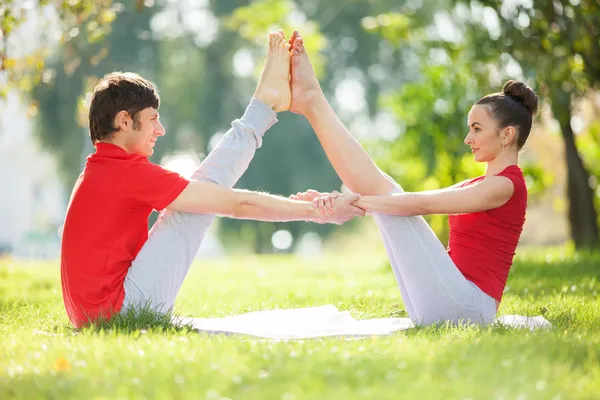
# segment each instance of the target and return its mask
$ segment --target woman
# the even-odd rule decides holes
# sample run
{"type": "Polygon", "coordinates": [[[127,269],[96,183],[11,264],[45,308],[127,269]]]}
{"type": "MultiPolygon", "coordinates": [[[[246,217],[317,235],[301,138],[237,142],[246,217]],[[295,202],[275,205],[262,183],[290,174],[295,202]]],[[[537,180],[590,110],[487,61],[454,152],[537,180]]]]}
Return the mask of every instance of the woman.
{"type": "MultiPolygon", "coordinates": [[[[470,147],[476,162],[486,162],[486,174],[441,190],[405,193],[399,185],[382,172],[339,120],[323,95],[298,32],[290,40],[292,56],[292,111],[305,115],[309,120],[337,173],[350,190],[361,195],[355,205],[373,214],[382,234],[385,246],[409,316],[415,323],[424,325],[446,321],[454,322],[467,321],[488,325],[495,318],[525,219],[527,191],[522,171],[518,166],[519,152],[527,140],[538,105],[538,97],[529,86],[513,80],[506,82],[501,92],[485,96],[474,105],[468,115],[468,134],[463,142],[470,147]],[[448,214],[450,227],[449,245],[447,251],[422,217],[429,214],[448,214]]],[[[312,190],[292,197],[311,201],[324,212],[335,212],[335,199],[340,193],[322,194],[312,190]]]]}

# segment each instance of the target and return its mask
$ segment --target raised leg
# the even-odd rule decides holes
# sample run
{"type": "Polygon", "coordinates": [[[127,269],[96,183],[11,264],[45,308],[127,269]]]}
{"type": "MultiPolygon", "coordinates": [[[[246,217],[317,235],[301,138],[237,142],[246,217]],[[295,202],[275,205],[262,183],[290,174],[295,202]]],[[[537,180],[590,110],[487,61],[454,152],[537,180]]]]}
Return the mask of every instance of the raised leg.
{"type": "Polygon", "coordinates": [[[303,45],[303,40],[297,32],[296,31],[290,40],[292,47],[291,73],[292,101],[290,111],[304,115],[310,122],[321,144],[334,168],[344,183],[351,191],[364,195],[376,195],[388,193],[394,187],[392,182],[382,172],[376,165],[371,158],[339,119],[329,104],[321,89],[306,51],[303,45]]]}
{"type": "MultiPolygon", "coordinates": [[[[207,230],[214,219],[214,215],[185,213],[166,210],[162,212],[159,218],[150,231],[148,239],[133,262],[127,274],[124,284],[126,293],[122,310],[149,306],[153,310],[159,312],[167,312],[172,309],[176,297],[207,230]]],[[[235,184],[246,170],[255,153],[256,149],[261,146],[264,133],[276,122],[276,111],[288,110],[290,102],[289,73],[289,45],[285,42],[282,32],[270,34],[268,60],[253,99],[241,119],[233,121],[231,129],[225,134],[220,144],[212,151],[193,175],[191,179],[209,181],[230,187],[235,184]]]]}

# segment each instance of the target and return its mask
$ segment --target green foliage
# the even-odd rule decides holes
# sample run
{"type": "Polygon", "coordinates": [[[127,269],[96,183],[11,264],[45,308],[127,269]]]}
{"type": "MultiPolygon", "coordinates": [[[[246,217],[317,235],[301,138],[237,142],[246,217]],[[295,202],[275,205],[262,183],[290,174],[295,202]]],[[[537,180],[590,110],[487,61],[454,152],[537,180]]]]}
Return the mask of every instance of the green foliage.
{"type": "Polygon", "coordinates": [[[432,176],[444,187],[466,178],[460,167],[460,159],[469,149],[463,142],[467,129],[466,117],[472,105],[477,100],[474,89],[478,88],[477,83],[467,65],[461,65],[457,59],[445,65],[437,65],[430,61],[421,70],[422,76],[419,80],[406,84],[395,94],[389,96],[383,101],[394,113],[404,126],[404,132],[400,139],[393,143],[393,156],[401,162],[410,163],[415,157],[426,163],[425,176],[432,176]],[[448,68],[452,64],[452,71],[448,68]]]}
{"type": "Polygon", "coordinates": [[[107,73],[120,70],[138,71],[150,79],[155,79],[154,68],[148,66],[158,62],[155,56],[156,43],[139,32],[149,32],[149,21],[154,12],[151,8],[140,12],[134,9],[126,9],[117,14],[106,10],[101,10],[98,15],[90,16],[82,26],[101,18],[106,25],[116,16],[115,29],[110,31],[102,42],[85,35],[77,35],[62,46],[48,61],[48,70],[52,71],[46,80],[37,85],[31,93],[34,104],[38,106],[37,133],[42,145],[58,156],[60,172],[64,182],[70,188],[81,171],[82,162],[88,154],[92,152],[87,125],[87,110],[84,103],[100,77],[107,73]]]}
{"type": "MultiPolygon", "coordinates": [[[[565,143],[568,177],[569,218],[572,237],[578,247],[594,247],[598,244],[600,229],[597,224],[598,212],[594,205],[594,194],[586,183],[591,178],[581,159],[570,124],[573,114],[573,104],[591,91],[597,90],[600,84],[600,43],[593,38],[599,37],[600,15],[600,4],[595,0],[570,1],[552,0],[533,2],[507,2],[499,0],[482,0],[470,3],[470,13],[476,18],[468,19],[466,37],[476,51],[477,59],[492,60],[496,58],[500,47],[506,57],[514,59],[521,67],[525,76],[536,82],[539,92],[549,100],[554,116],[559,123],[565,143]],[[498,26],[494,29],[484,25],[484,21],[489,21],[498,19],[498,26]],[[486,13],[488,18],[481,18],[486,13]]],[[[468,9],[461,0],[457,2],[464,9],[468,9]]]]}
{"type": "Polygon", "coordinates": [[[325,49],[327,42],[316,23],[309,21],[293,24],[289,23],[289,17],[292,12],[299,12],[294,1],[268,0],[253,1],[249,6],[235,8],[229,17],[224,18],[224,23],[227,28],[238,32],[241,37],[260,49],[264,48],[264,35],[269,31],[281,30],[289,37],[295,29],[301,32],[307,51],[313,56],[311,61],[318,77],[322,77],[325,60],[320,53],[325,49]]]}
{"type": "MultiPolygon", "coordinates": [[[[600,210],[600,126],[600,121],[596,120],[591,122],[587,129],[578,136],[578,145],[583,159],[591,174],[589,182],[590,187],[594,190],[594,199],[597,210],[600,210]]],[[[600,215],[597,222],[600,224],[600,215]]]]}
{"type": "MultiPolygon", "coordinates": [[[[116,4],[111,1],[58,1],[64,36],[58,52],[48,55],[44,50],[15,61],[7,51],[2,64],[9,72],[9,83],[32,95],[31,114],[37,114],[41,144],[58,156],[62,176],[69,188],[81,169],[81,161],[91,150],[86,135],[85,98],[99,77],[114,70],[134,70],[157,83],[162,97],[161,111],[168,133],[161,141],[153,161],[158,162],[167,152],[184,150],[205,154],[213,134],[226,131],[231,120],[240,117],[253,91],[266,53],[265,39],[268,31],[282,28],[288,36],[294,28],[301,31],[326,94],[331,100],[340,82],[349,78],[359,81],[365,89],[367,109],[360,113],[372,116],[383,110],[393,112],[401,131],[395,141],[365,142],[381,167],[397,179],[408,190],[436,189],[482,173],[462,143],[466,130],[466,116],[471,105],[480,96],[499,89],[503,79],[514,78],[515,61],[564,126],[571,119],[571,98],[583,96],[591,88],[597,88],[600,64],[597,36],[600,14],[596,1],[582,0],[577,7],[565,1],[545,1],[534,3],[485,0],[467,3],[458,1],[356,1],[346,8],[332,1],[317,0],[301,1],[210,1],[206,9],[194,1],[181,7],[172,2],[160,1],[154,7],[138,0],[116,4]],[[200,8],[219,20],[214,39],[198,42],[196,33],[182,21],[200,8]],[[174,11],[181,29],[174,35],[152,31],[152,21],[165,10],[174,11]],[[251,55],[255,70],[252,76],[237,76],[232,60],[241,52],[251,55]],[[463,37],[451,41],[434,22],[441,14],[449,16],[463,37]],[[498,18],[500,35],[488,24],[494,15],[498,18]]],[[[279,122],[270,132],[239,186],[286,195],[311,188],[326,191],[339,188],[341,182],[332,169],[304,117],[282,114],[279,122]]],[[[255,250],[269,250],[271,233],[285,225],[226,220],[221,225],[223,237],[253,242],[255,250]]],[[[524,165],[531,194],[535,197],[554,180],[553,174],[533,165],[524,165]]],[[[22,18],[9,7],[4,7],[3,31],[5,40],[22,18]]],[[[296,237],[309,229],[328,234],[330,227],[299,224],[285,224],[296,237]]],[[[447,228],[442,216],[430,220],[442,238],[447,228]]],[[[595,172],[592,150],[581,150],[590,169],[595,172]]],[[[344,120],[349,126],[355,116],[349,116],[344,120]]]]}
{"type": "MultiPolygon", "coordinates": [[[[46,82],[51,79],[53,68],[46,65],[46,59],[49,55],[50,49],[45,46],[38,47],[33,53],[13,57],[14,48],[9,47],[9,40],[15,29],[19,27],[31,13],[38,13],[38,18],[42,19],[42,8],[51,4],[55,5],[61,25],[61,44],[72,52],[83,46],[101,41],[105,35],[109,33],[119,7],[114,7],[111,0],[62,0],[50,2],[45,0],[35,2],[33,11],[27,9],[33,5],[26,2],[7,0],[0,4],[0,72],[6,73],[6,79],[0,82],[0,97],[4,96],[9,88],[15,88],[25,95],[29,94],[36,85],[43,81],[46,82]]],[[[76,56],[66,68],[75,68],[81,61],[76,56]]]]}
{"type": "MultiPolygon", "coordinates": [[[[550,89],[560,88],[569,93],[580,94],[597,84],[600,77],[600,62],[597,56],[600,52],[600,44],[592,38],[598,34],[598,25],[600,21],[600,4],[594,0],[583,0],[578,2],[545,0],[528,5],[524,3],[515,3],[512,7],[499,0],[484,0],[479,3],[489,7],[498,15],[502,34],[498,39],[516,60],[526,68],[543,84],[548,85],[550,89]],[[540,43],[540,46],[531,46],[531,43],[540,43]]],[[[491,53],[495,50],[489,44],[480,47],[483,52],[491,53]]]]}
{"type": "MultiPolygon", "coordinates": [[[[455,46],[451,48],[440,43],[438,47],[428,47],[421,56],[420,78],[404,85],[396,92],[382,98],[382,104],[394,113],[402,127],[402,133],[397,140],[390,143],[383,142],[379,145],[389,149],[379,158],[380,162],[405,189],[410,191],[433,190],[451,186],[462,181],[485,173],[485,166],[474,162],[468,146],[463,143],[468,130],[467,116],[473,104],[486,93],[498,91],[498,88],[489,87],[488,71],[469,58],[469,51],[455,46]]],[[[533,164],[524,164],[523,171],[529,184],[529,194],[533,200],[552,182],[553,175],[533,164]]],[[[427,219],[440,238],[445,241],[449,233],[446,216],[431,216],[427,219]]]]}
{"type": "MultiPolygon", "coordinates": [[[[481,167],[473,166],[464,169],[464,160],[469,158],[468,147],[463,142],[467,128],[466,117],[472,105],[475,101],[478,84],[468,64],[462,63],[460,56],[440,64],[429,57],[424,56],[420,79],[406,84],[398,91],[385,97],[382,101],[394,114],[403,128],[403,132],[399,138],[391,143],[382,144],[391,148],[385,155],[389,160],[381,160],[395,179],[408,191],[431,190],[447,187],[473,176],[473,169],[481,171],[481,167]]],[[[429,216],[428,221],[438,236],[445,242],[449,231],[446,216],[429,216]]],[[[433,49],[447,54],[443,48],[433,49]]]]}

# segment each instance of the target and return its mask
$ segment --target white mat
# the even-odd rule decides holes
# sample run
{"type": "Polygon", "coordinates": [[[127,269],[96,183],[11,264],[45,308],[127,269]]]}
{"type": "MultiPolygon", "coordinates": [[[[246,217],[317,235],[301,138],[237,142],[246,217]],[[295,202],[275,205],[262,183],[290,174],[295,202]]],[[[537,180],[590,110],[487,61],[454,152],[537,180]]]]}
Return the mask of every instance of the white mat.
{"type": "MultiPolygon", "coordinates": [[[[263,338],[284,340],[323,337],[365,337],[387,335],[415,327],[409,318],[383,318],[360,320],[354,319],[348,311],[339,311],[333,304],[315,307],[294,309],[257,311],[220,318],[178,318],[173,322],[191,326],[199,332],[219,334],[240,335],[246,335],[263,338]]],[[[535,329],[546,329],[552,326],[543,316],[530,317],[515,315],[507,315],[496,318],[496,322],[508,327],[535,329]]]]}

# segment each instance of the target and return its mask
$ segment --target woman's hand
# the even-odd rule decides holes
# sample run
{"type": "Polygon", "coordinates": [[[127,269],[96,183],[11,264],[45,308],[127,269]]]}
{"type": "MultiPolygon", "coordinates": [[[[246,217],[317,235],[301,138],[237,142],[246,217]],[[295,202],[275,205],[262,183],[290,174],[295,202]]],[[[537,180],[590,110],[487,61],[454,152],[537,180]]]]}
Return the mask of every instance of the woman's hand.
{"type": "Polygon", "coordinates": [[[313,203],[313,207],[319,209],[323,216],[333,216],[336,212],[335,206],[336,204],[336,199],[338,202],[343,199],[346,204],[350,199],[352,203],[359,200],[360,196],[356,194],[342,194],[338,191],[334,191],[330,193],[319,192],[311,189],[305,192],[300,192],[295,195],[290,196],[291,199],[309,201],[313,203]]]}

